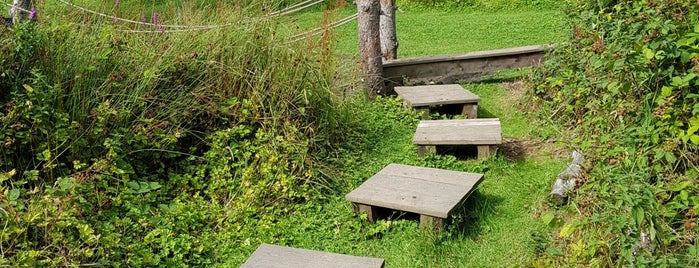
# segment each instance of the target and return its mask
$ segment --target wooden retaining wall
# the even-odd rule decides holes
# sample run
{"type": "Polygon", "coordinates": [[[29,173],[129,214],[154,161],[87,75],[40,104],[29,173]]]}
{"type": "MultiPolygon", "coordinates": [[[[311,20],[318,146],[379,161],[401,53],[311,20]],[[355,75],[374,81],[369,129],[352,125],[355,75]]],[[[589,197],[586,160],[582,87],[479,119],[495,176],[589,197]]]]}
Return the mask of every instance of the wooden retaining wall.
{"type": "Polygon", "coordinates": [[[383,67],[383,77],[396,85],[444,84],[451,83],[477,81],[484,75],[490,74],[497,70],[518,68],[538,65],[543,59],[546,51],[550,46],[537,45],[495,50],[473,52],[462,54],[400,59],[384,62],[383,67]]]}

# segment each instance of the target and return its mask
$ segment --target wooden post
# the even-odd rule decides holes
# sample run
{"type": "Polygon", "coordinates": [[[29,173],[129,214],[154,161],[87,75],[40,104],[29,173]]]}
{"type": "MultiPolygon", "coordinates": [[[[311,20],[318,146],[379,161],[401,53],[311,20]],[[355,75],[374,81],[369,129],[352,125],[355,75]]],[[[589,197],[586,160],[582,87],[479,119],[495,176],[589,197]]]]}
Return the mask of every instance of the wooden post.
{"type": "Polygon", "coordinates": [[[367,86],[367,93],[370,98],[374,98],[378,94],[386,94],[385,86],[383,80],[383,65],[381,53],[380,34],[380,5],[379,0],[357,0],[358,16],[358,32],[360,55],[363,72],[367,86]]]}
{"type": "Polygon", "coordinates": [[[13,24],[19,23],[21,21],[29,17],[29,13],[22,10],[29,10],[31,6],[31,0],[13,0],[13,5],[9,11],[10,16],[12,19],[13,24]]]}
{"type": "Polygon", "coordinates": [[[395,14],[396,9],[395,0],[380,0],[381,4],[380,32],[382,53],[384,62],[385,61],[397,59],[397,53],[398,43],[396,31],[395,14]]]}

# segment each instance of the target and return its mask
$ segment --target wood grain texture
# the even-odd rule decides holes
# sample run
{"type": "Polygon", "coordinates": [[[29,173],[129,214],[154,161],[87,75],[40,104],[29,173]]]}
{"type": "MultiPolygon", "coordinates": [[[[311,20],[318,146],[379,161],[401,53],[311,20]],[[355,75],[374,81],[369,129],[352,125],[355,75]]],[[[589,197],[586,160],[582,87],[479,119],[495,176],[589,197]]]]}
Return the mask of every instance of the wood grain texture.
{"type": "Polygon", "coordinates": [[[262,244],[258,248],[241,267],[248,268],[326,268],[343,268],[366,267],[381,268],[384,264],[384,259],[377,258],[359,257],[341,254],[293,248],[266,244],[262,244]]]}
{"type": "Polygon", "coordinates": [[[433,106],[452,104],[471,104],[480,102],[480,97],[473,93],[465,89],[461,85],[455,84],[448,84],[446,85],[434,85],[418,86],[396,87],[394,88],[399,97],[408,102],[412,107],[433,106]]]}
{"type": "Polygon", "coordinates": [[[501,125],[499,119],[466,119],[464,120],[426,120],[419,123],[415,134],[413,138],[413,143],[417,145],[494,145],[502,143],[501,125]]]}
{"type": "Polygon", "coordinates": [[[432,230],[438,233],[439,232],[443,231],[446,225],[446,223],[447,219],[434,217],[424,215],[420,215],[420,227],[423,228],[427,228],[432,230]]]}
{"type": "Polygon", "coordinates": [[[497,70],[518,68],[538,65],[544,58],[545,52],[552,46],[529,46],[523,47],[495,50],[473,52],[462,54],[429,57],[398,59],[384,63],[383,75],[386,79],[397,85],[436,84],[443,84],[461,82],[477,81],[484,75],[490,74],[497,70]]]}
{"type": "Polygon", "coordinates": [[[447,218],[453,209],[469,196],[483,178],[482,174],[469,173],[411,166],[395,164],[391,164],[365,182],[358,188],[346,195],[346,199],[351,202],[364,204],[441,218],[447,218]]]}

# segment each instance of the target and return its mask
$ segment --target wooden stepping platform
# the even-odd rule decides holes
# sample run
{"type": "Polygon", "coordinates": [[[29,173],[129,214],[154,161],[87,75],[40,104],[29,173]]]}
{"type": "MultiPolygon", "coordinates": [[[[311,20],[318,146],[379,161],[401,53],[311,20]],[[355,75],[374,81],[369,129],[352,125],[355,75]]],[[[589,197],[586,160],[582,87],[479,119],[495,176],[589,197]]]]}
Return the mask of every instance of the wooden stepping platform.
{"type": "Polygon", "coordinates": [[[346,200],[352,201],[356,213],[367,213],[369,221],[376,221],[378,209],[384,208],[420,214],[420,225],[432,228],[438,232],[442,230],[452,211],[462,203],[476,188],[483,178],[482,174],[469,173],[397,164],[390,164],[366,181],[359,187],[346,195],[346,200]]]}
{"type": "Polygon", "coordinates": [[[364,267],[371,268],[380,268],[384,266],[384,259],[377,258],[359,257],[347,255],[317,251],[279,246],[266,244],[262,244],[258,248],[241,267],[248,268],[344,268],[364,267]]]}
{"type": "Polygon", "coordinates": [[[413,143],[419,146],[418,151],[421,157],[430,152],[436,153],[436,146],[445,145],[475,145],[478,149],[478,158],[487,157],[490,153],[491,146],[497,145],[502,143],[501,125],[499,119],[468,119],[464,120],[428,120],[420,122],[413,138],[413,143]]]}
{"type": "Polygon", "coordinates": [[[448,84],[446,85],[437,85],[415,86],[395,87],[395,90],[399,97],[406,101],[408,105],[412,107],[423,114],[423,119],[428,119],[431,108],[439,107],[445,105],[457,105],[461,107],[461,113],[471,119],[477,118],[477,108],[480,97],[463,88],[460,84],[448,84]]]}

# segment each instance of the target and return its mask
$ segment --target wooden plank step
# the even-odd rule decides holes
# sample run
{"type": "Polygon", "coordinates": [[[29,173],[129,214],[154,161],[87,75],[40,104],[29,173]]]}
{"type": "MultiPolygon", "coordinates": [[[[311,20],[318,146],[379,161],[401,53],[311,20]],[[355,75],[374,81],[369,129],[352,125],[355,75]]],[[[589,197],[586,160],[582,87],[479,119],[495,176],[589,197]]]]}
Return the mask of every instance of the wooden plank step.
{"type": "Polygon", "coordinates": [[[430,168],[410,166],[398,164],[390,164],[366,181],[359,187],[346,195],[346,200],[353,202],[358,212],[367,212],[370,221],[374,221],[377,208],[384,208],[420,214],[421,218],[421,225],[433,226],[438,231],[443,228],[444,223],[454,209],[474,191],[483,178],[482,174],[469,173],[430,168]]]}
{"type": "Polygon", "coordinates": [[[438,107],[444,105],[461,105],[462,114],[466,115],[469,119],[477,118],[477,108],[480,97],[465,89],[460,84],[449,84],[445,85],[408,86],[402,87],[395,87],[395,90],[399,97],[406,101],[408,104],[419,112],[423,110],[423,119],[427,119],[431,108],[438,107]]]}
{"type": "Polygon", "coordinates": [[[299,268],[303,267],[308,268],[323,268],[327,267],[344,268],[356,267],[379,268],[384,267],[384,259],[377,258],[361,257],[325,252],[293,248],[266,244],[262,244],[258,248],[241,267],[250,268],[299,268]]]}
{"type": "Polygon", "coordinates": [[[499,119],[467,119],[465,120],[431,120],[421,121],[418,125],[416,132],[413,138],[413,143],[419,146],[419,154],[422,156],[429,152],[436,152],[436,146],[441,145],[476,145],[478,148],[478,158],[487,157],[490,153],[490,147],[502,143],[501,125],[499,119]]]}

